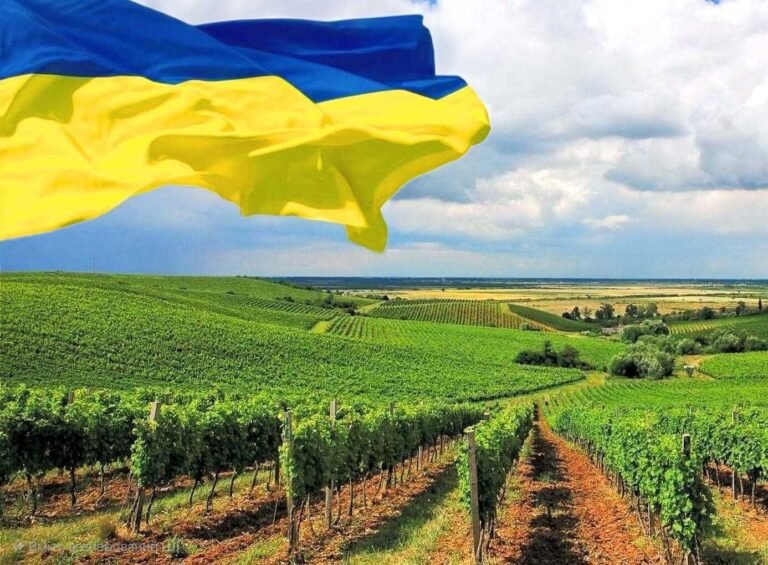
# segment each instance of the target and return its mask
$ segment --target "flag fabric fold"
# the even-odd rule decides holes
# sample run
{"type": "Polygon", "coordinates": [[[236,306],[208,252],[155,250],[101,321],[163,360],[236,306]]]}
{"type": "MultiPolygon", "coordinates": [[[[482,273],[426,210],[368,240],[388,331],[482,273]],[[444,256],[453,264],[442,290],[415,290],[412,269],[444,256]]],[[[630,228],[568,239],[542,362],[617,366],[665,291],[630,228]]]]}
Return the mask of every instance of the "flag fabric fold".
{"type": "Polygon", "coordinates": [[[41,233],[102,215],[133,196],[167,184],[204,187],[239,206],[243,214],[291,215],[345,225],[350,239],[371,249],[383,250],[388,233],[380,209],[406,181],[459,157],[484,138],[490,128],[485,107],[462,78],[436,75],[431,37],[418,15],[329,22],[294,20],[232,21],[193,26],[127,0],[4,0],[0,5],[0,239],[41,233]]]}

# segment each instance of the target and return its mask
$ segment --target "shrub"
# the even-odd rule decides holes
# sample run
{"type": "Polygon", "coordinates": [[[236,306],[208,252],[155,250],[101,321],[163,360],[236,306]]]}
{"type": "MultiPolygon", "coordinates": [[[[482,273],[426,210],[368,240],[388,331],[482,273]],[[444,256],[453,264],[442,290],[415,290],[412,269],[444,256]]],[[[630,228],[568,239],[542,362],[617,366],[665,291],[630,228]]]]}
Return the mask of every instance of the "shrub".
{"type": "Polygon", "coordinates": [[[631,378],[646,378],[659,379],[671,375],[674,369],[674,356],[660,349],[653,344],[641,342],[630,346],[625,351],[614,356],[609,363],[609,372],[613,375],[631,378]]]}
{"type": "Polygon", "coordinates": [[[115,536],[117,527],[115,522],[111,519],[106,517],[99,520],[96,524],[96,530],[98,539],[105,541],[114,537],[115,536]]]}
{"type": "Polygon", "coordinates": [[[653,336],[663,336],[671,334],[669,328],[663,321],[655,319],[642,321],[642,323],[628,326],[624,329],[621,336],[623,341],[631,343],[636,343],[640,337],[648,335],[653,336]]]}
{"type": "Polygon", "coordinates": [[[744,352],[757,351],[768,351],[768,341],[751,335],[746,337],[744,344],[744,352]]]}
{"type": "Polygon", "coordinates": [[[684,338],[677,343],[676,350],[677,354],[682,355],[690,355],[695,354],[699,352],[699,344],[692,339],[688,338],[684,338]]]}
{"type": "Polygon", "coordinates": [[[671,336],[663,335],[659,336],[651,335],[642,335],[637,341],[637,343],[642,343],[656,348],[662,351],[673,355],[677,353],[677,339],[671,336]]]}
{"type": "Polygon", "coordinates": [[[712,341],[711,346],[712,352],[725,353],[733,353],[742,352],[744,349],[744,339],[734,333],[721,333],[712,341]]]}
{"type": "Polygon", "coordinates": [[[738,353],[750,351],[763,351],[768,350],[768,341],[741,331],[729,328],[723,328],[695,338],[701,345],[706,347],[706,352],[711,353],[738,353]]]}
{"type": "Polygon", "coordinates": [[[551,342],[546,340],[541,351],[527,350],[520,351],[515,358],[515,362],[519,364],[563,367],[567,368],[592,369],[589,364],[579,359],[580,354],[577,349],[569,345],[565,345],[561,351],[557,352],[553,347],[551,342]]]}

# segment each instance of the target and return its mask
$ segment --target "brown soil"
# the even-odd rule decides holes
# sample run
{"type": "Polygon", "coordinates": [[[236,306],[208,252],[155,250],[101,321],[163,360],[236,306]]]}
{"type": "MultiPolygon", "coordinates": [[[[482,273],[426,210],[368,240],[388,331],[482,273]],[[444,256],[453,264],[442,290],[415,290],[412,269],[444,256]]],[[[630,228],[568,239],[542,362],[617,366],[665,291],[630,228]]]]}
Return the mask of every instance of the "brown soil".
{"type": "Polygon", "coordinates": [[[531,456],[518,465],[519,498],[509,502],[500,519],[496,538],[490,546],[490,556],[493,561],[526,564],[644,564],[665,563],[661,552],[643,533],[626,504],[585,454],[553,434],[545,422],[535,424],[531,456]]]}

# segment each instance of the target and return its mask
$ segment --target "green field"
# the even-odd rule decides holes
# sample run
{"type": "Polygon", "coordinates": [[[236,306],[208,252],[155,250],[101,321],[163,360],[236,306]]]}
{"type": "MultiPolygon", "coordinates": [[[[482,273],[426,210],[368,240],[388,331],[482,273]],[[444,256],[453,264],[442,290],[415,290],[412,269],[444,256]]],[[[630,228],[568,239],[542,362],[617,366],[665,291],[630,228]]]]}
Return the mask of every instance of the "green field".
{"type": "Polygon", "coordinates": [[[768,313],[764,314],[746,316],[742,317],[727,317],[717,318],[710,320],[698,320],[675,322],[670,322],[670,330],[673,335],[686,336],[691,337],[709,332],[713,330],[726,328],[740,330],[762,338],[768,338],[768,313]]]}
{"type": "Polygon", "coordinates": [[[528,320],[517,315],[508,308],[507,304],[493,301],[437,299],[384,300],[375,307],[366,310],[366,314],[376,317],[389,319],[417,321],[517,329],[525,323],[539,329],[546,329],[532,320],[528,320]]]}
{"type": "Polygon", "coordinates": [[[749,353],[716,355],[706,359],[700,364],[700,370],[705,373],[714,377],[724,379],[756,378],[761,379],[767,388],[766,392],[768,392],[768,352],[751,352],[749,353]]]}
{"type": "Polygon", "coordinates": [[[383,343],[398,346],[410,344],[438,356],[455,355],[459,358],[472,359],[479,363],[484,359],[492,359],[502,363],[507,362],[522,350],[540,348],[543,341],[548,340],[557,348],[570,344],[577,348],[581,354],[581,358],[602,371],[612,356],[625,348],[621,343],[595,338],[548,333],[510,330],[455,324],[420,322],[403,322],[398,320],[380,319],[361,316],[336,318],[331,324],[328,332],[372,343],[383,343]]]}
{"type": "Polygon", "coordinates": [[[530,321],[551,329],[568,332],[589,331],[600,330],[598,325],[576,320],[570,320],[557,315],[533,308],[514,304],[509,304],[509,309],[514,313],[530,321]]]}
{"type": "MultiPolygon", "coordinates": [[[[580,378],[581,372],[518,366],[511,361],[518,350],[539,345],[546,337],[540,334],[434,324],[412,326],[407,322],[365,319],[383,330],[375,338],[362,340],[306,331],[319,321],[335,318],[335,327],[345,320],[358,320],[341,310],[319,307],[328,295],[254,279],[197,278],[51,274],[51,275],[2,275],[2,357],[0,377],[7,384],[23,383],[44,386],[87,386],[129,390],[138,386],[207,388],[268,393],[287,398],[322,397],[381,399],[487,399],[513,395],[580,378]],[[289,295],[294,301],[280,300],[289,295]],[[385,337],[388,330],[396,337],[385,337]]],[[[586,357],[602,365],[618,347],[614,344],[581,338],[572,342],[586,357]]],[[[360,306],[370,303],[364,299],[355,299],[360,306]]]]}

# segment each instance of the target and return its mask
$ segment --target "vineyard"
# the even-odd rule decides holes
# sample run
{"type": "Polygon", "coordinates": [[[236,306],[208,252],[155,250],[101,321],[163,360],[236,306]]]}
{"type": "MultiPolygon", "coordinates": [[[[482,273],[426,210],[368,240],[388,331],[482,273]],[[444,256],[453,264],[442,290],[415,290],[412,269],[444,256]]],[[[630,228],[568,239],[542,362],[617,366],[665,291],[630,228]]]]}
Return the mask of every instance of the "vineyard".
{"type": "Polygon", "coordinates": [[[454,355],[463,359],[472,359],[479,363],[491,359],[503,363],[508,362],[523,350],[540,349],[544,341],[550,341],[557,349],[569,344],[576,347],[585,361],[598,368],[605,367],[612,356],[624,349],[622,344],[602,339],[553,333],[534,332],[463,325],[411,321],[407,322],[363,316],[353,316],[334,319],[328,331],[333,334],[366,342],[413,347],[423,350],[425,355],[454,355]]]}
{"type": "Polygon", "coordinates": [[[491,301],[438,299],[428,300],[417,300],[394,300],[382,302],[376,307],[366,311],[371,316],[381,318],[455,324],[460,324],[515,329],[520,329],[524,323],[536,329],[547,331],[548,328],[536,322],[517,315],[504,303],[491,301]]]}
{"type": "Polygon", "coordinates": [[[568,332],[593,331],[598,328],[593,324],[577,320],[567,319],[557,315],[534,308],[514,304],[510,304],[509,309],[515,314],[523,318],[545,327],[560,331],[568,332]]]}
{"type": "Polygon", "coordinates": [[[724,354],[701,358],[693,376],[654,381],[611,378],[600,371],[626,346],[617,340],[556,332],[526,331],[492,323],[496,316],[520,316],[498,301],[378,301],[245,278],[161,277],[43,274],[0,275],[0,563],[184,562],[189,563],[383,562],[648,563],[760,563],[768,559],[768,354],[724,354]],[[596,371],[516,364],[517,353],[541,350],[546,340],[559,350],[570,344],[596,371]],[[413,309],[406,320],[388,313],[399,308],[413,309]],[[428,321],[416,319],[430,309],[435,317],[428,321]]]}
{"type": "Polygon", "coordinates": [[[699,559],[704,555],[707,537],[712,535],[716,513],[710,489],[725,484],[728,475],[728,491],[734,499],[742,498],[755,506],[758,489],[768,490],[768,383],[764,371],[759,379],[751,379],[747,370],[745,379],[737,376],[724,381],[679,380],[662,383],[610,383],[603,387],[584,389],[574,394],[553,397],[547,401],[547,414],[556,432],[579,444],[646,520],[644,527],[649,534],[656,530],[661,534],[668,558],[672,560],[672,539],[687,553],[699,559]]]}
{"type": "MultiPolygon", "coordinates": [[[[275,299],[273,308],[252,308],[247,318],[222,313],[221,304],[235,309],[251,280],[236,279],[231,290],[216,280],[203,305],[167,299],[169,283],[165,283],[162,297],[157,296],[153,278],[149,278],[147,296],[139,292],[141,277],[131,278],[131,291],[123,290],[120,277],[109,284],[101,279],[90,289],[85,283],[66,284],[66,276],[35,277],[28,281],[2,275],[0,330],[2,334],[0,376],[4,382],[79,387],[102,387],[130,390],[136,387],[214,387],[230,391],[267,392],[283,399],[310,398],[321,392],[339,398],[480,400],[507,396],[581,378],[581,372],[569,370],[555,372],[513,364],[514,352],[543,337],[514,331],[504,338],[508,353],[487,356],[492,344],[477,334],[456,350],[437,333],[410,341],[412,329],[404,329],[405,335],[396,339],[350,340],[331,334],[317,334],[304,330],[305,324],[294,327],[272,324],[273,316],[299,316],[315,323],[331,313],[338,319],[354,318],[337,309],[316,308],[319,314],[292,314],[280,312],[279,307],[306,310],[308,306],[275,299]]],[[[248,303],[270,300],[260,296],[266,284],[271,295],[291,295],[292,287],[257,281],[256,290],[249,294],[248,303]]],[[[610,346],[603,354],[603,341],[583,342],[586,357],[592,349],[604,359],[610,354],[610,346]]],[[[178,285],[193,288],[185,279],[171,279],[178,285]]],[[[322,302],[325,293],[317,293],[311,298],[322,302]]],[[[465,338],[451,333],[454,342],[465,338]]],[[[443,326],[449,331],[458,326],[443,326]]]]}
{"type": "Polygon", "coordinates": [[[739,330],[758,337],[764,338],[768,337],[768,314],[762,314],[739,317],[729,317],[717,318],[710,320],[699,320],[676,322],[670,323],[670,330],[673,335],[686,336],[696,336],[717,329],[725,328],[739,330]]]}
{"type": "Polygon", "coordinates": [[[753,352],[733,355],[718,355],[705,359],[700,366],[701,371],[711,376],[719,378],[734,378],[738,379],[749,378],[764,379],[768,373],[768,352],[753,352]]]}

